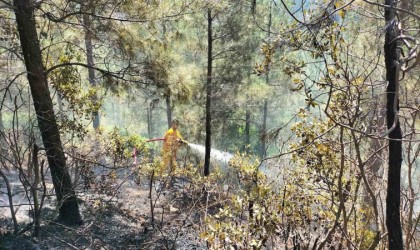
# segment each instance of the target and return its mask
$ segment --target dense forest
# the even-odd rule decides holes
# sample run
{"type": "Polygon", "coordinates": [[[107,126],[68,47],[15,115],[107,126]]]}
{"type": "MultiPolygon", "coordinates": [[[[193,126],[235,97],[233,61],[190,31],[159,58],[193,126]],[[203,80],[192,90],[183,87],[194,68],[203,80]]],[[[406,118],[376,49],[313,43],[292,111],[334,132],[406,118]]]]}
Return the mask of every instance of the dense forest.
{"type": "Polygon", "coordinates": [[[0,0],[0,249],[323,249],[396,250],[420,248],[420,0],[119,0],[0,0]]]}

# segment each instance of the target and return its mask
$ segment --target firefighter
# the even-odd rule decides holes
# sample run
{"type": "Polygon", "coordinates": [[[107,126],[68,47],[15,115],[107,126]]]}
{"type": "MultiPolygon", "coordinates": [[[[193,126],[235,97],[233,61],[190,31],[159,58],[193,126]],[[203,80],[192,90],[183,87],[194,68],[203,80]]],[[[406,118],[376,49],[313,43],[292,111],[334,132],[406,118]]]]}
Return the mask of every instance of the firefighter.
{"type": "Polygon", "coordinates": [[[175,119],[176,120],[173,120],[171,124],[171,128],[167,131],[166,132],[164,136],[162,153],[163,155],[163,160],[165,165],[170,167],[170,169],[171,173],[174,169],[174,165],[176,161],[177,152],[179,148],[181,145],[187,143],[183,139],[178,129],[179,121],[175,119]]]}

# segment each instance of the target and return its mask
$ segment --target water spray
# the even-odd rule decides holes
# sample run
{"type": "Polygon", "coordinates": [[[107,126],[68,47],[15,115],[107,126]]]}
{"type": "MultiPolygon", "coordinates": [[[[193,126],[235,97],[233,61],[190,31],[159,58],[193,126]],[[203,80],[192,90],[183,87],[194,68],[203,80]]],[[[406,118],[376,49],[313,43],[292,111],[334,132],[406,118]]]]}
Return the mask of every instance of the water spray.
{"type": "MultiPolygon", "coordinates": [[[[233,154],[230,153],[226,151],[216,150],[218,149],[211,148],[210,157],[211,164],[218,165],[223,169],[227,169],[229,162],[233,157],[233,154]]],[[[186,144],[189,146],[192,151],[192,153],[202,158],[204,158],[205,154],[205,147],[202,145],[195,144],[191,143],[186,144]]]]}
{"type": "MultiPolygon", "coordinates": [[[[228,165],[230,160],[233,158],[233,154],[230,153],[226,151],[216,150],[218,149],[211,148],[211,152],[210,157],[211,163],[215,165],[218,165],[224,169],[226,169],[228,165]]],[[[192,153],[204,159],[205,153],[205,146],[187,142],[189,141],[179,139],[178,141],[183,144],[184,144],[190,148],[192,153]]],[[[144,141],[147,142],[163,141],[166,139],[162,138],[153,138],[155,139],[151,139],[144,141]]],[[[137,162],[136,152],[136,148],[134,148],[133,151],[134,163],[132,164],[136,164],[137,162]]]]}

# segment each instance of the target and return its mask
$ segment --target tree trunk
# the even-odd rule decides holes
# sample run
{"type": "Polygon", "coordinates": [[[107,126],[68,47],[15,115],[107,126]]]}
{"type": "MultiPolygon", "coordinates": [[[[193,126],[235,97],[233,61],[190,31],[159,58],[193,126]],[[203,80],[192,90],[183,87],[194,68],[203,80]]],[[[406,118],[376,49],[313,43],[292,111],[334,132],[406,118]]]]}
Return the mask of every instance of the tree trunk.
{"type": "Polygon", "coordinates": [[[38,188],[40,181],[40,170],[39,166],[38,157],[39,148],[34,142],[33,146],[32,159],[34,178],[32,183],[31,184],[31,192],[33,197],[34,207],[33,205],[34,213],[34,225],[35,223],[33,235],[36,237],[40,237],[41,212],[41,207],[38,196],[38,188]]]}
{"type": "Polygon", "coordinates": [[[147,110],[147,122],[148,136],[149,138],[153,138],[153,122],[152,124],[153,120],[152,121],[153,117],[153,109],[151,104],[147,110]]]}
{"type": "MultiPolygon", "coordinates": [[[[148,136],[149,138],[153,138],[154,131],[153,130],[153,103],[154,102],[150,103],[149,108],[147,110],[147,121],[148,127],[147,125],[148,131],[148,136]]],[[[151,148],[150,155],[150,156],[153,160],[154,154],[154,148],[151,148]]]]}
{"type": "MultiPolygon", "coordinates": [[[[396,18],[395,10],[391,8],[385,8],[385,19],[387,28],[385,36],[384,51],[385,55],[386,77],[388,83],[387,90],[387,127],[392,130],[389,134],[389,152],[388,175],[388,181],[386,201],[386,222],[388,233],[389,249],[398,250],[403,250],[402,232],[400,218],[400,187],[402,155],[402,134],[397,114],[398,108],[399,69],[397,68],[398,58],[396,36],[397,38],[395,22],[396,18]]],[[[396,0],[385,0],[385,5],[396,7],[396,0]]]]}
{"type": "Polygon", "coordinates": [[[0,134],[4,132],[4,127],[2,117],[2,112],[0,112],[0,134]]]}
{"type": "Polygon", "coordinates": [[[169,92],[167,96],[166,94],[166,108],[167,116],[168,128],[171,128],[172,120],[172,112],[171,103],[170,94],[169,92]]]}
{"type": "Polygon", "coordinates": [[[5,129],[3,123],[2,116],[2,112],[0,109],[0,155],[6,152],[7,147],[7,143],[5,139],[5,129]]]}
{"type": "Polygon", "coordinates": [[[208,58],[207,71],[206,94],[206,132],[205,151],[204,172],[204,176],[208,176],[210,173],[210,166],[211,144],[211,108],[212,86],[212,44],[213,40],[212,35],[212,18],[211,9],[208,9],[208,18],[207,16],[208,24],[208,58]]]}
{"type": "MultiPolygon", "coordinates": [[[[94,89],[96,86],[95,70],[93,69],[94,65],[93,53],[92,36],[91,25],[90,16],[84,13],[83,18],[83,22],[85,29],[85,44],[87,61],[88,69],[88,79],[90,84],[94,89]]],[[[96,131],[98,129],[100,124],[99,115],[98,111],[93,111],[92,114],[93,123],[93,127],[96,131]]],[[[97,97],[98,96],[94,95],[91,100],[96,107],[97,101],[97,97]]],[[[91,9],[90,7],[89,5],[89,9],[91,9]]]]}
{"type": "Polygon", "coordinates": [[[16,235],[18,231],[18,225],[19,225],[17,221],[16,214],[13,201],[13,193],[12,188],[10,184],[9,180],[6,175],[2,170],[0,167],[0,175],[3,179],[6,187],[9,205],[9,207],[11,214],[14,228],[13,231],[15,232],[12,232],[16,235]]]}
{"type": "Polygon", "coordinates": [[[31,91],[35,110],[41,135],[47,156],[59,209],[59,219],[64,223],[68,225],[76,225],[82,222],[76,197],[69,173],[66,167],[66,161],[61,142],[60,136],[53,109],[53,103],[50,94],[46,74],[45,76],[39,41],[38,39],[34,15],[34,2],[29,0],[14,0],[16,19],[23,54],[26,68],[28,72],[27,76],[31,91]]]}
{"type": "MultiPolygon", "coordinates": [[[[266,156],[266,149],[267,131],[267,117],[268,105],[268,101],[266,98],[264,101],[263,116],[263,120],[261,138],[261,151],[260,155],[261,159],[264,159],[266,156]]],[[[268,80],[268,75],[267,78],[268,80]]]]}
{"type": "Polygon", "coordinates": [[[244,140],[245,146],[245,152],[249,153],[250,151],[250,114],[251,116],[249,109],[246,110],[245,125],[245,142],[244,140]]]}
{"type": "MultiPolygon", "coordinates": [[[[260,156],[263,160],[266,156],[266,150],[267,130],[267,120],[268,104],[268,100],[266,99],[264,100],[263,115],[263,120],[261,138],[261,149],[260,156]]],[[[272,17],[272,13],[271,15],[272,9],[272,1],[270,1],[269,10],[269,17],[267,31],[267,38],[269,39],[271,35],[272,17]]],[[[267,71],[266,76],[266,83],[268,86],[269,82],[269,71],[267,71]]]]}

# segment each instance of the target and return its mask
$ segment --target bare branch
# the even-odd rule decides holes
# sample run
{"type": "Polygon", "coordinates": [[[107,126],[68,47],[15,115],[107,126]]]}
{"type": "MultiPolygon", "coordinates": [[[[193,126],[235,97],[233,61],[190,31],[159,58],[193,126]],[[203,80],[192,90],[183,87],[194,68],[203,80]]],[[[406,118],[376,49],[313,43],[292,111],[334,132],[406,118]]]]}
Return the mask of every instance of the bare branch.
{"type": "Polygon", "coordinates": [[[370,4],[386,8],[388,8],[403,12],[412,16],[419,20],[420,20],[420,15],[417,14],[413,12],[403,9],[400,8],[387,5],[374,2],[367,0],[362,0],[364,1],[369,4],[370,4]]]}

